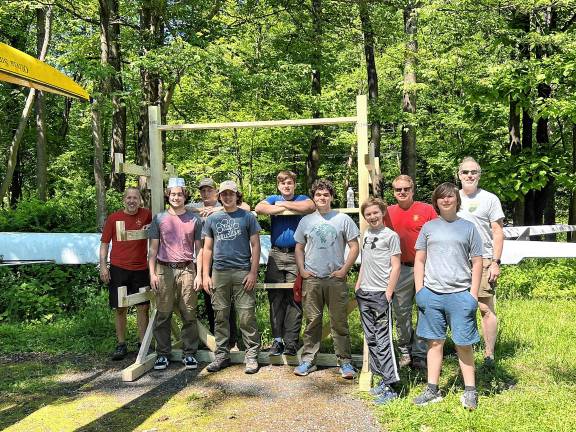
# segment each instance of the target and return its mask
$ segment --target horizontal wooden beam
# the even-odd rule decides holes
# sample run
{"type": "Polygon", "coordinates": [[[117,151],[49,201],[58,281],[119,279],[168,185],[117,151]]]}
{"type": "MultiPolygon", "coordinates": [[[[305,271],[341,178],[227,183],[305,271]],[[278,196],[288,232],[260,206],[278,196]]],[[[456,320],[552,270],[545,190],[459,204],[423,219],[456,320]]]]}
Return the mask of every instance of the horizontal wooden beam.
{"type": "Polygon", "coordinates": [[[147,372],[153,368],[155,362],[157,357],[156,353],[152,353],[147,355],[142,363],[135,363],[122,370],[122,381],[126,382],[130,382],[134,381],[147,372]]]}
{"type": "Polygon", "coordinates": [[[127,295],[127,286],[121,286],[117,288],[118,298],[118,307],[129,307],[150,300],[152,294],[149,290],[150,287],[141,287],[138,293],[127,295]]]}
{"type": "Polygon", "coordinates": [[[356,123],[357,117],[338,117],[336,118],[299,119],[289,120],[255,121],[249,122],[206,123],[192,124],[164,125],[159,125],[158,129],[162,131],[191,130],[212,130],[236,128],[254,128],[277,127],[309,126],[322,125],[330,125],[350,123],[356,123]]]}

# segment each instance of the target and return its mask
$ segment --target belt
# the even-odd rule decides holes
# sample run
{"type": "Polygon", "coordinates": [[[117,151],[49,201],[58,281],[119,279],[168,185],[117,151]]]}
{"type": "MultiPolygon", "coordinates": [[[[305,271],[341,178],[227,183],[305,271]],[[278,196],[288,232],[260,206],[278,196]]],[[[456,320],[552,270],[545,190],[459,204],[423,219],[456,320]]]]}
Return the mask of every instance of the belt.
{"type": "Polygon", "coordinates": [[[290,253],[295,251],[295,247],[284,247],[286,248],[276,246],[272,246],[272,249],[275,250],[285,253],[290,253]]]}
{"type": "Polygon", "coordinates": [[[174,269],[182,269],[188,267],[194,261],[174,262],[166,262],[159,260],[157,260],[158,263],[164,266],[174,269]]]}
{"type": "Polygon", "coordinates": [[[401,262],[402,265],[409,267],[414,267],[414,263],[412,262],[401,262]]]}

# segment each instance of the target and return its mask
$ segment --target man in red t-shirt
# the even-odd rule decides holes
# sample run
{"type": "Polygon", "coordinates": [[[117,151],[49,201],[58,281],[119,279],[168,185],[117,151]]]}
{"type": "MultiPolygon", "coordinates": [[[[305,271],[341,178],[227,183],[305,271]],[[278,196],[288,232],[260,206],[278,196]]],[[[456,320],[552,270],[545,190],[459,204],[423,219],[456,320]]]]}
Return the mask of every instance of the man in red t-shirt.
{"type": "Polygon", "coordinates": [[[436,211],[431,205],[414,200],[414,183],[411,177],[406,175],[400,175],[394,179],[392,184],[397,204],[389,206],[385,218],[385,223],[399,235],[401,248],[401,273],[394,294],[393,307],[396,318],[396,324],[399,350],[401,354],[399,364],[401,368],[410,365],[417,368],[426,368],[426,360],[427,346],[426,341],[416,336],[412,322],[412,308],[415,292],[413,270],[415,255],[415,243],[423,224],[437,217],[436,211]]]}
{"type": "MultiPolygon", "coordinates": [[[[147,262],[147,240],[116,241],[116,221],[123,221],[127,230],[140,230],[151,222],[151,211],[141,207],[141,195],[138,188],[130,187],[125,190],[123,197],[124,209],[111,214],[107,219],[103,229],[99,254],[100,268],[100,277],[103,282],[109,284],[109,303],[111,308],[115,309],[115,322],[117,341],[117,346],[112,355],[112,360],[121,360],[127,355],[127,348],[125,338],[127,318],[127,308],[118,306],[118,297],[117,288],[121,286],[127,286],[128,294],[138,293],[140,287],[150,286],[147,262]],[[110,269],[107,265],[109,246],[112,240],[112,250],[110,256],[110,269]]],[[[148,323],[149,301],[137,305],[137,321],[140,343],[144,336],[148,323]]]]}

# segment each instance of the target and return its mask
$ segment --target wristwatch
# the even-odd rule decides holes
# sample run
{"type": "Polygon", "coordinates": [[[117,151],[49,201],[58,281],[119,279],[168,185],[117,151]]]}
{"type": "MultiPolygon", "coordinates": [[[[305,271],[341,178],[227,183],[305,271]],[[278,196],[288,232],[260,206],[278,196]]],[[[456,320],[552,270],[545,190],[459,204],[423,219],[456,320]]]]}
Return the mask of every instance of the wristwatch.
{"type": "Polygon", "coordinates": [[[501,265],[501,259],[492,259],[492,262],[494,262],[498,264],[499,265],[501,265]]]}

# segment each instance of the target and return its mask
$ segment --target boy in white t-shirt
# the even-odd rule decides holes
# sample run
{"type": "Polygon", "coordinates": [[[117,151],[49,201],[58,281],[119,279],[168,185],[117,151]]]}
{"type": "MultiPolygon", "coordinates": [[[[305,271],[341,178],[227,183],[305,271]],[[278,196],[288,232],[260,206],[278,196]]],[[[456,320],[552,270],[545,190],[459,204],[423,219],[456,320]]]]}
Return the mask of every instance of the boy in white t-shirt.
{"type": "Polygon", "coordinates": [[[392,336],[391,303],[393,294],[400,274],[400,263],[401,252],[399,236],[383,224],[383,220],[387,207],[383,200],[376,198],[370,198],[361,205],[361,213],[370,226],[364,234],[361,245],[362,262],[356,287],[356,296],[362,324],[369,351],[369,358],[370,370],[375,374],[381,376],[380,384],[371,389],[370,393],[376,397],[375,404],[384,404],[398,397],[391,385],[399,381],[398,369],[395,357],[392,336]]]}

